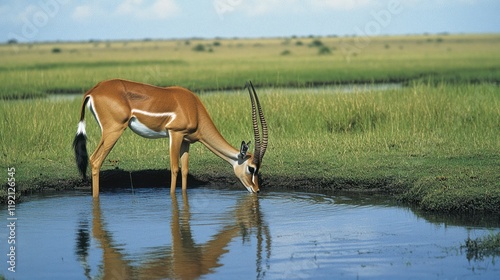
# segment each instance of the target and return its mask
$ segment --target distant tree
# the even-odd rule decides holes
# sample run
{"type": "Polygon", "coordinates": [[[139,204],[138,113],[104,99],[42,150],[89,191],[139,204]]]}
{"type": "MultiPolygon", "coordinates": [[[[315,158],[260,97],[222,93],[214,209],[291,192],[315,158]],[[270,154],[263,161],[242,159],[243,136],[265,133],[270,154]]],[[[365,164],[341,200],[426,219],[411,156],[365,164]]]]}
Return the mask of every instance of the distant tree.
{"type": "Polygon", "coordinates": [[[309,45],[311,47],[321,47],[323,46],[323,42],[322,44],[321,40],[317,39],[313,40],[309,45]]]}
{"type": "Polygon", "coordinates": [[[285,50],[281,52],[281,55],[286,56],[286,55],[290,55],[291,54],[290,50],[285,50]]]}
{"type": "Polygon", "coordinates": [[[55,46],[52,50],[52,53],[61,53],[62,51],[60,48],[56,47],[55,46]]]}
{"type": "Polygon", "coordinates": [[[193,51],[201,52],[205,51],[205,46],[202,44],[197,44],[194,48],[193,46],[193,51]]]}
{"type": "Polygon", "coordinates": [[[9,39],[7,42],[7,44],[17,44],[18,43],[17,39],[9,39]]]}
{"type": "Polygon", "coordinates": [[[331,53],[330,47],[329,49],[327,46],[321,46],[318,51],[318,54],[321,55],[327,55],[331,53]]]}

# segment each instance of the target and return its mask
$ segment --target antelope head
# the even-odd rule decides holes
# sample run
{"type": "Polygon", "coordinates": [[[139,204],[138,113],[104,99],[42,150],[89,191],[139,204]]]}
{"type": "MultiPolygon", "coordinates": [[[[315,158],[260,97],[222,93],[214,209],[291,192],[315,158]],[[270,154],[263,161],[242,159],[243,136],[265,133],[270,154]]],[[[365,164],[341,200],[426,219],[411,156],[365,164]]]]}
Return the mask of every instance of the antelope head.
{"type": "Polygon", "coordinates": [[[251,82],[247,82],[245,87],[248,89],[251,101],[252,111],[252,119],[254,135],[254,151],[253,155],[246,152],[249,150],[250,141],[246,143],[243,141],[241,145],[238,164],[233,167],[236,175],[249,192],[255,193],[259,193],[259,173],[262,162],[268,143],[268,133],[267,124],[265,120],[259,100],[252,83],[251,82]],[[257,113],[259,118],[258,122],[257,118],[257,113]],[[260,123],[261,129],[259,128],[259,121],[260,123]]]}

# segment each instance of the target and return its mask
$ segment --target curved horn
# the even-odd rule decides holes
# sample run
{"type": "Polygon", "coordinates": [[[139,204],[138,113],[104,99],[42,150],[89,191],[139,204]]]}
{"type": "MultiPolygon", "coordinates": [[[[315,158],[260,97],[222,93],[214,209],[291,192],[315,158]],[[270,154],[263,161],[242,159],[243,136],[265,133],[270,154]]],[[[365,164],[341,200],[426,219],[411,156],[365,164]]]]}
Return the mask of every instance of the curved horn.
{"type": "Polygon", "coordinates": [[[252,111],[252,120],[254,135],[255,146],[254,151],[253,163],[257,165],[258,166],[260,162],[260,152],[261,148],[260,133],[257,121],[255,99],[253,94],[250,88],[251,82],[249,82],[251,81],[247,82],[245,87],[249,88],[248,89],[251,101],[252,111]]]}
{"type": "Polygon", "coordinates": [[[264,116],[258,97],[252,83],[250,81],[250,85],[252,89],[255,99],[257,106],[258,111],[261,125],[262,129],[262,134],[260,146],[260,151],[259,155],[260,157],[259,161],[262,162],[262,160],[266,151],[268,143],[268,132],[267,123],[264,116]]]}
{"type": "Polygon", "coordinates": [[[252,105],[252,118],[254,134],[255,141],[255,145],[253,163],[259,166],[262,161],[264,155],[267,148],[268,140],[268,133],[267,124],[265,120],[259,100],[254,87],[250,80],[246,85],[248,88],[252,105]],[[257,109],[259,115],[260,123],[262,127],[262,137],[261,137],[259,128],[257,120],[257,109]]]}

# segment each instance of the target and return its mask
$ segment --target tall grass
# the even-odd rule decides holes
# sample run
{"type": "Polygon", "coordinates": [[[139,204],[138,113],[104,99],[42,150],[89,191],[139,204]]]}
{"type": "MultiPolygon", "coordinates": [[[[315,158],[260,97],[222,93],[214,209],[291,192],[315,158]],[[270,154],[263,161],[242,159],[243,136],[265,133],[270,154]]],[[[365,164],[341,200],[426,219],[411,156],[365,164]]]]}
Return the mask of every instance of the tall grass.
{"type": "MultiPolygon", "coordinates": [[[[458,85],[417,83],[407,87],[378,91],[369,88],[346,91],[336,87],[291,89],[275,88],[257,88],[269,127],[269,145],[262,170],[264,178],[268,178],[268,188],[277,182],[271,178],[322,178],[329,182],[334,178],[341,180],[382,180],[386,183],[399,182],[407,187],[403,200],[426,204],[422,208],[436,210],[484,210],[499,211],[500,199],[498,166],[500,162],[500,97],[497,85],[458,85]]],[[[0,103],[0,166],[4,168],[12,166],[16,168],[16,178],[19,189],[36,188],[37,182],[78,178],[71,143],[76,130],[81,102],[79,98],[73,101],[40,99],[28,101],[5,101],[0,103]]],[[[243,140],[253,140],[248,93],[244,90],[206,94],[200,95],[216,125],[227,140],[236,147],[243,140]]],[[[168,139],[149,140],[139,137],[127,129],[104,163],[103,169],[121,168],[127,170],[164,169],[169,167],[168,139]]],[[[196,144],[191,147],[190,169],[193,176],[217,172],[231,175],[231,169],[201,144],[196,144]]],[[[93,152],[100,138],[100,131],[92,115],[87,112],[88,149],[93,152]]]]}
{"type": "MultiPolygon", "coordinates": [[[[331,50],[331,54],[319,55],[317,47],[308,47],[318,38],[298,38],[254,40],[219,40],[217,44],[210,40],[47,44],[21,45],[0,45],[0,108],[0,167],[15,166],[19,188],[33,188],[40,180],[77,179],[71,144],[78,120],[81,101],[35,99],[28,101],[5,100],[24,98],[43,97],[50,93],[83,93],[101,80],[118,77],[158,85],[182,85],[202,94],[207,89],[241,88],[245,81],[251,79],[257,87],[269,124],[270,142],[262,170],[265,178],[325,178],[330,183],[332,178],[390,179],[413,187],[406,192],[405,201],[425,202],[426,208],[453,210],[454,204],[479,209],[498,209],[500,204],[500,176],[497,169],[500,164],[500,97],[497,84],[500,80],[500,37],[496,35],[457,35],[438,38],[431,36],[387,37],[371,38],[369,44],[354,52],[345,53],[343,46],[356,43],[356,38],[320,38],[321,44],[331,50]],[[357,88],[346,91],[339,87],[310,87],[325,84],[395,82],[404,82],[402,88],[379,91],[374,88],[357,88]],[[195,52],[191,49],[199,43],[213,51],[195,52]],[[284,50],[289,50],[288,55],[280,55],[284,50]],[[61,49],[58,53],[51,52],[55,48],[61,49]]],[[[243,140],[252,140],[249,99],[245,90],[232,90],[201,95],[215,123],[230,143],[236,146],[243,140]]],[[[103,169],[120,168],[127,170],[162,169],[169,167],[168,140],[145,140],[127,130],[110,154],[103,169]]],[[[193,145],[190,167],[193,175],[213,172],[231,173],[230,169],[207,149],[199,144],[193,145]]],[[[100,131],[91,114],[87,113],[88,149],[92,152],[100,139],[100,131]]]]}
{"type": "MultiPolygon", "coordinates": [[[[257,89],[269,124],[270,136],[269,150],[266,154],[265,166],[273,167],[262,172],[274,174],[290,174],[314,172],[318,169],[334,167],[320,176],[333,176],[337,171],[333,168],[343,168],[353,172],[358,168],[388,166],[392,168],[411,160],[445,158],[482,155],[499,156],[500,146],[498,139],[500,131],[500,98],[495,85],[470,85],[466,86],[444,85],[436,86],[419,83],[410,87],[379,92],[371,90],[345,93],[331,88],[322,90],[305,88],[298,90],[276,89],[257,89]]],[[[45,172],[78,175],[74,168],[71,144],[77,125],[81,99],[71,101],[34,100],[29,102],[13,101],[0,103],[0,148],[1,166],[16,165],[26,168],[26,176],[37,176],[45,172]]],[[[252,140],[249,99],[245,90],[231,93],[214,93],[201,96],[221,133],[235,146],[243,140],[252,140]]],[[[168,140],[145,140],[128,130],[120,139],[108,158],[115,163],[107,162],[105,168],[117,167],[133,170],[168,167],[168,140]]],[[[193,145],[192,172],[202,172],[208,166],[218,169],[221,161],[201,145],[193,145]]],[[[87,113],[87,118],[90,152],[94,149],[100,138],[100,131],[91,114],[87,113]]],[[[221,170],[230,170],[222,164],[221,170]]]]}
{"type": "Polygon", "coordinates": [[[73,126],[68,120],[70,115],[71,107],[67,102],[56,102],[45,100],[36,100],[28,102],[16,101],[0,102],[0,146],[1,156],[0,165],[4,167],[10,166],[16,168],[18,176],[18,186],[25,186],[35,178],[46,175],[48,170],[51,177],[58,178],[57,173],[61,170],[60,174],[67,174],[66,167],[73,163],[70,159],[69,147],[66,143],[71,140],[71,135],[67,133],[73,126]]]}
{"type": "Polygon", "coordinates": [[[350,147],[354,151],[386,151],[392,149],[399,149],[408,153],[419,152],[459,151],[474,151],[495,150],[498,146],[495,136],[499,131],[499,99],[496,86],[452,86],[442,85],[437,87],[418,84],[407,88],[382,92],[367,92],[341,93],[324,92],[309,94],[304,90],[303,94],[286,94],[286,90],[280,90],[267,94],[265,100],[271,109],[269,115],[273,135],[278,138],[288,140],[309,138],[316,139],[326,139],[336,145],[329,148],[350,147]],[[363,145],[349,144],[353,141],[364,141],[363,145]]]}
{"type": "Polygon", "coordinates": [[[431,36],[370,38],[370,42],[355,52],[345,51],[346,47],[355,44],[355,38],[321,38],[321,44],[333,51],[327,55],[318,55],[317,48],[308,46],[317,38],[234,40],[219,40],[216,47],[211,40],[193,40],[188,44],[181,40],[140,42],[82,43],[59,43],[10,46],[0,44],[0,98],[24,98],[45,95],[52,92],[83,92],[101,80],[119,77],[163,86],[177,84],[196,90],[238,88],[244,80],[252,79],[259,85],[288,86],[305,86],[313,84],[391,82],[402,82],[432,78],[437,81],[462,82],[500,82],[500,57],[499,52],[500,40],[498,35],[450,35],[438,42],[431,36]],[[200,44],[209,46],[214,52],[194,52],[191,47],[200,44]],[[289,55],[280,55],[284,49],[291,51],[289,55]],[[54,47],[61,49],[60,53],[51,52],[54,47]]]}

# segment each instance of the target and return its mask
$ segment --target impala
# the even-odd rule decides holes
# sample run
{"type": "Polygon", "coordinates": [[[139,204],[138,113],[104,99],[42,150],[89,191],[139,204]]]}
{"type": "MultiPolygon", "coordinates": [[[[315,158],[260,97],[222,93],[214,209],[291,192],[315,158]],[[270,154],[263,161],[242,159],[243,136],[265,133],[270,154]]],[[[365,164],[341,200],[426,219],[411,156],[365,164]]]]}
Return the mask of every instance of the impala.
{"type": "Polygon", "coordinates": [[[90,159],[92,178],[92,191],[93,197],[99,197],[99,172],[104,160],[127,127],[139,135],[148,138],[156,138],[169,137],[169,144],[171,176],[170,192],[175,193],[178,174],[181,169],[183,192],[187,187],[189,150],[190,144],[199,141],[214,153],[232,165],[236,176],[249,192],[259,193],[259,180],[258,175],[268,142],[268,130],[258,97],[251,82],[246,85],[250,95],[255,146],[253,155],[248,152],[250,142],[242,141],[240,149],[236,149],[227,142],[216,128],[205,107],[197,96],[187,89],[178,86],[163,88],[125,80],[115,79],[101,82],[85,93],[80,112],[80,119],[77,132],[73,142],[77,166],[85,181],[86,172],[89,159],[86,147],[85,112],[85,106],[87,105],[99,124],[102,134],[101,139],[90,159]],[[260,124],[260,129],[257,119],[257,113],[260,124]],[[179,169],[179,158],[181,165],[179,169]]]}

